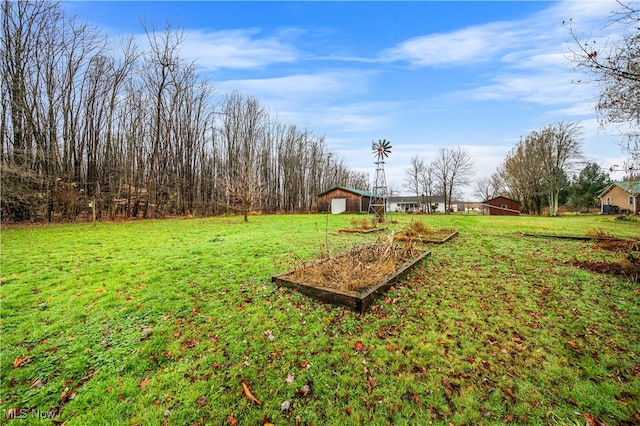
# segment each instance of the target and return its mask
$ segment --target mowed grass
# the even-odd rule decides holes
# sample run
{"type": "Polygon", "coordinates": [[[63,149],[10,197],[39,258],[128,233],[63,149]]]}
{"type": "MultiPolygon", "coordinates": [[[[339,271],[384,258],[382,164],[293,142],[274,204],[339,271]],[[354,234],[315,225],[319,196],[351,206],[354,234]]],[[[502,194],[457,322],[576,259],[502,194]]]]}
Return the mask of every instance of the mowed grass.
{"type": "Polygon", "coordinates": [[[447,244],[429,246],[433,254],[363,315],[318,302],[288,289],[278,289],[269,279],[300,261],[376,239],[375,235],[340,233],[353,216],[298,215],[254,216],[245,224],[240,217],[65,225],[2,230],[1,251],[1,422],[16,414],[11,424],[51,424],[46,415],[69,425],[102,424],[309,424],[584,424],[595,419],[611,425],[640,423],[640,289],[637,279],[598,274],[571,267],[572,260],[623,260],[627,254],[601,251],[590,242],[524,237],[521,232],[580,235],[599,229],[620,237],[640,237],[640,223],[599,216],[547,218],[537,217],[496,217],[457,214],[424,216],[395,215],[395,231],[414,219],[428,226],[456,229],[461,233],[447,244]]]}

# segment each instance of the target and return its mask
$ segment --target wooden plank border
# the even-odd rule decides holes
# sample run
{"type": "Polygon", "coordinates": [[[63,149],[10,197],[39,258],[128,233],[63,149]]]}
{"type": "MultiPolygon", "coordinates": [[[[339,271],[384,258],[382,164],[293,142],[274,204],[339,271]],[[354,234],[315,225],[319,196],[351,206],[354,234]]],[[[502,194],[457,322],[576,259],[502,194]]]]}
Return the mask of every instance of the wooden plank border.
{"type": "Polygon", "coordinates": [[[566,235],[546,234],[523,233],[520,235],[527,237],[549,238],[556,239],[565,239],[583,241],[624,241],[624,239],[615,237],[601,237],[579,236],[566,235]]]}
{"type": "Polygon", "coordinates": [[[399,281],[405,278],[410,271],[421,261],[432,253],[429,251],[424,253],[404,266],[392,276],[364,290],[358,294],[344,292],[334,289],[312,285],[307,283],[291,281],[285,277],[294,271],[288,271],[282,274],[272,276],[271,280],[279,287],[283,286],[294,289],[306,295],[330,304],[346,307],[360,313],[364,312],[378,295],[382,294],[399,281]]]}
{"type": "Polygon", "coordinates": [[[387,228],[377,228],[367,229],[347,228],[342,228],[344,229],[339,229],[338,232],[347,233],[365,233],[363,234],[370,233],[379,232],[387,230],[387,228]]]}

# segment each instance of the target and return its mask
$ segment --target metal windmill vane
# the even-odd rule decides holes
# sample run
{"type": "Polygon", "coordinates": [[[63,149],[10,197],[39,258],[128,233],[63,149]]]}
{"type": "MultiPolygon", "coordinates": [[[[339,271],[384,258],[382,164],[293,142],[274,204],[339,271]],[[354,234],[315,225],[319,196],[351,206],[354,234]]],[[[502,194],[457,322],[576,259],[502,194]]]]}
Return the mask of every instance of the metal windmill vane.
{"type": "Polygon", "coordinates": [[[384,222],[386,219],[386,203],[387,189],[386,178],[384,168],[385,160],[391,152],[391,142],[383,139],[376,142],[372,140],[372,152],[376,159],[376,172],[372,191],[373,195],[369,207],[369,212],[374,213],[380,222],[384,222]]]}

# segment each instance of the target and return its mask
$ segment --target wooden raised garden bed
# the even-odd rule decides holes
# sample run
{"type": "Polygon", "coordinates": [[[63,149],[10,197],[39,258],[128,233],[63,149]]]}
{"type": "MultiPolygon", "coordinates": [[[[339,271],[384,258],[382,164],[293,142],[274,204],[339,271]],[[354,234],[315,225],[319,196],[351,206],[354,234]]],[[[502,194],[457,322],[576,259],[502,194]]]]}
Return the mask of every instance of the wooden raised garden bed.
{"type": "Polygon", "coordinates": [[[396,244],[371,249],[376,245],[360,247],[333,257],[320,260],[299,268],[272,277],[272,281],[277,285],[292,288],[306,295],[320,300],[324,302],[346,307],[359,312],[364,312],[376,297],[404,278],[419,262],[428,256],[431,252],[416,252],[415,250],[402,248],[396,244]],[[393,259],[384,259],[382,255],[394,252],[405,251],[408,257],[393,259]],[[371,259],[360,260],[355,257],[363,253],[371,259]],[[374,260],[381,259],[380,263],[374,260]]]}
{"type": "Polygon", "coordinates": [[[355,218],[350,218],[351,227],[339,229],[339,232],[360,233],[373,233],[385,230],[387,229],[383,227],[381,228],[378,227],[378,223],[375,219],[370,221],[368,218],[363,218],[359,220],[355,218]]]}
{"type": "Polygon", "coordinates": [[[432,228],[426,226],[421,222],[416,221],[411,223],[404,229],[393,237],[398,241],[428,243],[433,243],[440,244],[448,241],[459,233],[457,230],[441,228],[432,228]]]}

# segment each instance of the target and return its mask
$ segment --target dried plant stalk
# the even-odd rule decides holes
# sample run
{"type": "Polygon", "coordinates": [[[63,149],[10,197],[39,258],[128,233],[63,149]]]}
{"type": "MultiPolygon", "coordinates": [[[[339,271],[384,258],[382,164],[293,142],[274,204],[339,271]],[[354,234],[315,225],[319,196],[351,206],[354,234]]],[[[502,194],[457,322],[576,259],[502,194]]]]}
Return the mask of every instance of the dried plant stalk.
{"type": "Polygon", "coordinates": [[[373,244],[354,247],[344,253],[315,262],[296,269],[286,278],[315,286],[335,289],[345,292],[358,292],[370,287],[395,274],[403,265],[419,256],[420,252],[416,250],[413,244],[400,245],[393,242],[393,236],[385,241],[380,240],[373,244]]]}
{"type": "Polygon", "coordinates": [[[434,228],[425,226],[421,221],[413,221],[394,237],[400,241],[418,241],[418,242],[434,240],[441,240],[456,232],[455,230],[443,228],[434,228]]]}

